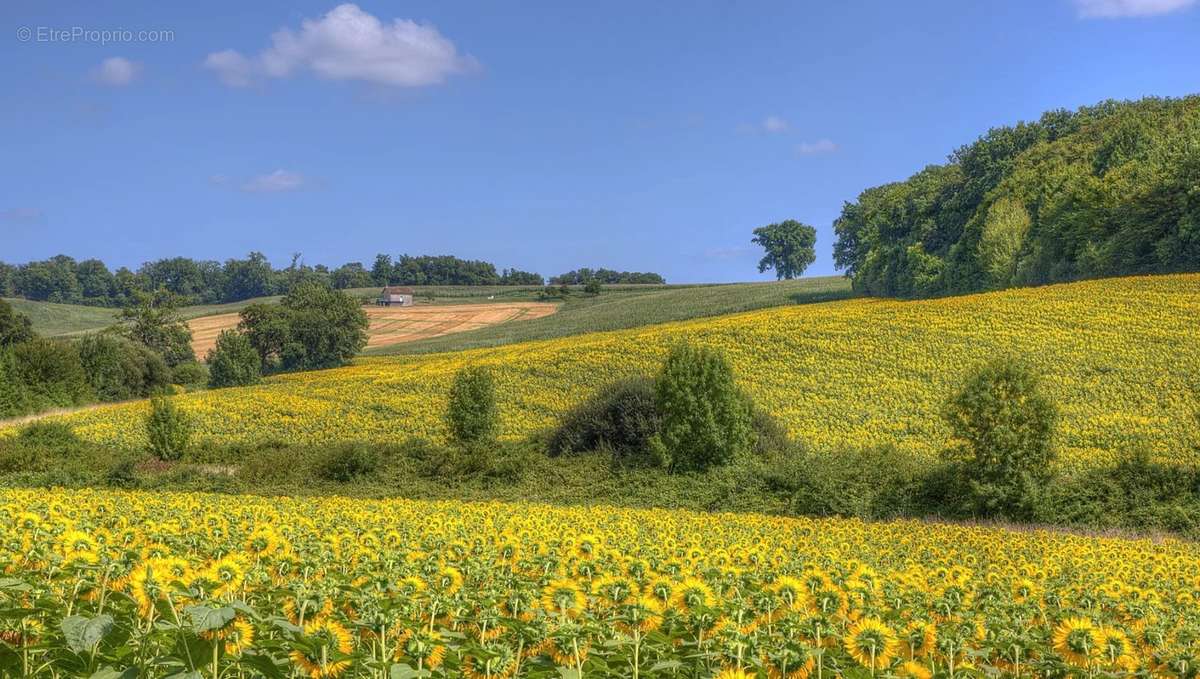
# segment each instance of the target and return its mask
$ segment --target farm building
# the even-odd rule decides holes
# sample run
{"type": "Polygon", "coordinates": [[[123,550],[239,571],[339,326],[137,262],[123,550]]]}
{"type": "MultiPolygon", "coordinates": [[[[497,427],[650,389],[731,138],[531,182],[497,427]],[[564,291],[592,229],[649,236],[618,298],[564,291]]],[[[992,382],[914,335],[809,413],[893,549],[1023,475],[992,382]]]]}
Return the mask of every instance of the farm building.
{"type": "Polygon", "coordinates": [[[377,305],[384,306],[411,306],[414,302],[414,290],[409,287],[396,287],[390,286],[383,288],[377,301],[377,305]]]}

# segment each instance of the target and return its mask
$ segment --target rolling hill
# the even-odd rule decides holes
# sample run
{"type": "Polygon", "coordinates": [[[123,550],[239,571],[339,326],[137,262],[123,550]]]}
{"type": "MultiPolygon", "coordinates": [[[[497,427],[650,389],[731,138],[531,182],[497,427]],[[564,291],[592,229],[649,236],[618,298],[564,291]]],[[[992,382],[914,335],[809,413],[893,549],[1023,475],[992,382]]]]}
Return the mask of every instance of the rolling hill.
{"type": "MultiPolygon", "coordinates": [[[[410,435],[441,436],[444,395],[454,372],[468,363],[491,366],[498,376],[505,436],[522,436],[552,424],[557,416],[607,381],[623,375],[653,372],[669,345],[686,340],[725,348],[746,390],[808,445],[824,449],[891,444],[916,455],[935,456],[948,436],[939,416],[941,405],[969,367],[1003,353],[1021,354],[1035,364],[1062,413],[1058,442],[1066,465],[1110,460],[1133,448],[1147,448],[1159,459],[1199,461],[1195,390],[1200,373],[1200,274],[1102,280],[924,301],[860,299],[770,309],[718,317],[454,353],[363,359],[347,368],[274,377],[260,386],[184,395],[178,403],[196,418],[198,438],[217,442],[395,440],[410,435]]],[[[63,417],[86,439],[131,447],[143,446],[140,418],[147,406],[137,403],[100,408],[63,417]]]]}

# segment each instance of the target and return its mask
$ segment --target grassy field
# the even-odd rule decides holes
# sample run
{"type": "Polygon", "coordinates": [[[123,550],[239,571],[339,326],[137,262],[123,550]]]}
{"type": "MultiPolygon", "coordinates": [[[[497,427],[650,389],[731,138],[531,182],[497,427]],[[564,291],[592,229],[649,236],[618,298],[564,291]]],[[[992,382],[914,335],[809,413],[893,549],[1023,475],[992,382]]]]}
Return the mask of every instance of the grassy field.
{"type": "MultiPolygon", "coordinates": [[[[448,354],[369,358],[347,368],[275,377],[256,387],[190,394],[179,398],[180,406],[195,417],[197,438],[220,444],[272,440],[315,443],[350,440],[393,441],[409,436],[441,437],[445,393],[455,371],[470,363],[490,366],[498,375],[504,436],[517,439],[552,425],[558,416],[607,381],[625,375],[654,372],[669,346],[685,339],[726,350],[746,391],[805,444],[821,450],[894,444],[904,453],[932,458],[946,445],[948,433],[940,416],[942,405],[971,367],[1006,352],[1027,357],[1044,376],[1046,390],[1062,410],[1057,442],[1066,465],[1110,462],[1128,450],[1144,449],[1160,460],[1200,462],[1195,390],[1200,370],[1200,274],[1114,279],[916,302],[861,299],[789,307],[448,354]]],[[[130,448],[145,446],[140,421],[145,404],[123,404],[65,416],[83,438],[130,448]]]]}
{"type": "Polygon", "coordinates": [[[478,330],[392,346],[368,352],[375,354],[426,353],[490,347],[526,341],[548,339],[591,332],[626,329],[661,323],[721,315],[770,307],[827,301],[849,297],[851,293],[848,280],[841,276],[811,278],[793,281],[696,286],[613,286],[596,297],[577,292],[568,297],[556,314],[544,318],[493,326],[478,330]]]}
{"type": "Polygon", "coordinates": [[[19,298],[4,298],[16,311],[29,317],[33,323],[34,330],[39,334],[49,336],[77,333],[103,328],[115,322],[116,310],[108,308],[32,301],[19,298]]]}

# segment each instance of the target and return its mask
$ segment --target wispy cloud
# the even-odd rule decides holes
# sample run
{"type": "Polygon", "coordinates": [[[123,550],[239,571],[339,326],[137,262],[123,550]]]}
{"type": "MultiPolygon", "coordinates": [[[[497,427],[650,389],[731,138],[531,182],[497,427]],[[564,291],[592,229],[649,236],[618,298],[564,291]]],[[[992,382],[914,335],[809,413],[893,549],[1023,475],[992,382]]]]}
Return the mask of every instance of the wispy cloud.
{"type": "Polygon", "coordinates": [[[1073,0],[1078,12],[1081,17],[1090,18],[1112,18],[1157,16],[1185,9],[1195,4],[1197,0],[1073,0]]]}
{"type": "Polygon", "coordinates": [[[237,179],[224,174],[216,174],[209,177],[209,183],[215,187],[241,191],[248,193],[279,193],[294,192],[314,188],[319,184],[314,179],[298,172],[282,169],[278,169],[272,172],[251,177],[247,179],[237,179]]]}
{"type": "Polygon", "coordinates": [[[762,130],[768,133],[783,133],[789,131],[790,125],[788,121],[778,116],[772,115],[766,117],[762,123],[762,130]]]}
{"type": "Polygon", "coordinates": [[[796,152],[801,155],[811,155],[831,153],[836,152],[840,146],[831,140],[823,138],[812,142],[803,142],[797,146],[796,152]]]}
{"type": "Polygon", "coordinates": [[[763,120],[756,123],[745,123],[738,126],[738,130],[743,133],[756,134],[781,134],[791,131],[791,125],[787,119],[777,115],[768,115],[763,120]]]}
{"type": "Polygon", "coordinates": [[[298,30],[282,27],[271,36],[271,45],[254,57],[248,57],[231,48],[209,54],[203,63],[205,67],[215,72],[224,84],[234,87],[247,87],[262,78],[284,78],[308,70],[320,78],[330,80],[357,80],[390,87],[417,87],[442,83],[452,75],[468,72],[479,67],[474,57],[460,53],[454,44],[431,25],[404,19],[393,19],[389,25],[350,2],[336,7],[319,19],[305,19],[298,30]]]}
{"type": "Polygon", "coordinates": [[[263,175],[256,176],[242,183],[239,187],[241,191],[253,193],[269,193],[297,191],[306,188],[310,185],[310,181],[302,174],[281,169],[277,169],[273,172],[263,175]]]}
{"type": "Polygon", "coordinates": [[[15,223],[39,223],[44,221],[45,215],[41,209],[28,207],[19,207],[0,210],[0,222],[15,223]]]}
{"type": "Polygon", "coordinates": [[[92,76],[95,81],[102,84],[117,87],[127,86],[134,82],[139,76],[142,70],[142,64],[119,56],[107,58],[92,70],[92,76]]]}

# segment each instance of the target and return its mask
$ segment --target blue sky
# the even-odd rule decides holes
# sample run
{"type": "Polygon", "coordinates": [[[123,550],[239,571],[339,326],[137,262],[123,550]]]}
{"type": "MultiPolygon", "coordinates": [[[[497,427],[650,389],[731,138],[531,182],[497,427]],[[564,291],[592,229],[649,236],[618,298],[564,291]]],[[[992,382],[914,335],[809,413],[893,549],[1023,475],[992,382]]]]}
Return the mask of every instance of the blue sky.
{"type": "Polygon", "coordinates": [[[904,178],[991,127],[1105,99],[1200,93],[1200,4],[1193,0],[1003,0],[908,2],[361,2],[278,2],[115,3],[10,0],[0,7],[0,150],[0,260],[15,262],[65,253],[133,267],[148,259],[178,255],[220,260],[258,249],[282,265],[297,251],[310,263],[370,262],[375,253],[454,254],[551,275],[582,266],[658,271],[674,282],[757,280],[757,254],[748,241],[753,227],[792,217],[818,227],[818,258],[809,275],[833,273],[831,224],[845,201],[872,185],[904,178]]]}

